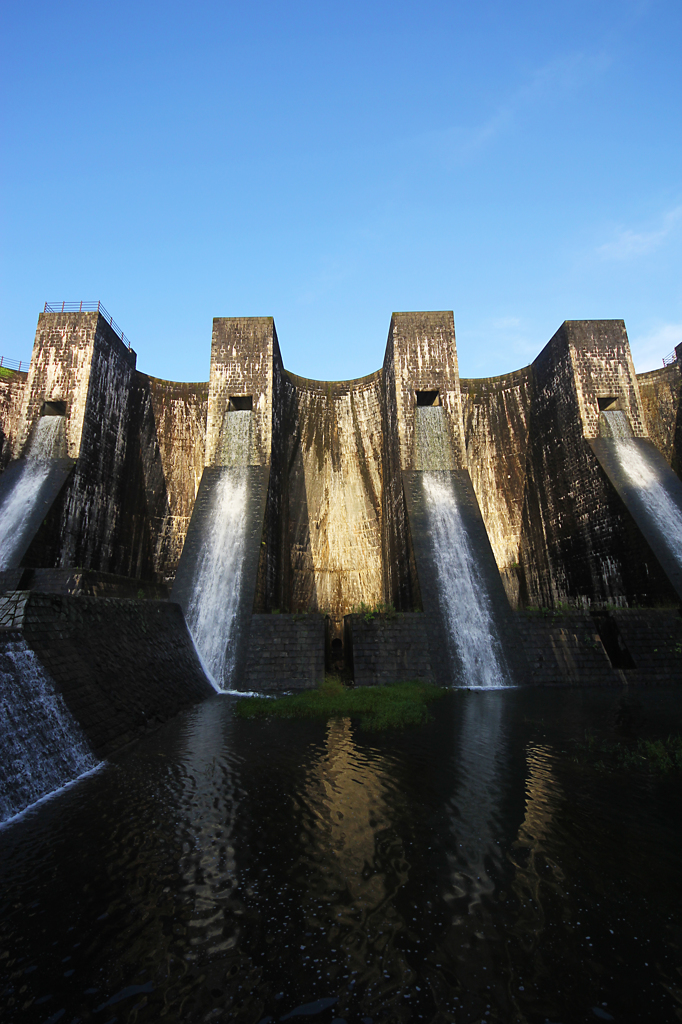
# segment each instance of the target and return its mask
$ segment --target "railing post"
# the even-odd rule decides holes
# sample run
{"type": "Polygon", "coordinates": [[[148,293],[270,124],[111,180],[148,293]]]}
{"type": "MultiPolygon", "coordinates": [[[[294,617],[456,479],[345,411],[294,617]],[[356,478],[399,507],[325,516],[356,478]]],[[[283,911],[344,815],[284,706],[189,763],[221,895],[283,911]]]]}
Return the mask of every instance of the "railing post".
{"type": "Polygon", "coordinates": [[[63,300],[62,305],[62,307],[61,312],[65,311],[64,310],[65,303],[63,300]]]}
{"type": "Polygon", "coordinates": [[[80,305],[79,312],[82,312],[82,307],[83,303],[81,299],[80,305]]]}

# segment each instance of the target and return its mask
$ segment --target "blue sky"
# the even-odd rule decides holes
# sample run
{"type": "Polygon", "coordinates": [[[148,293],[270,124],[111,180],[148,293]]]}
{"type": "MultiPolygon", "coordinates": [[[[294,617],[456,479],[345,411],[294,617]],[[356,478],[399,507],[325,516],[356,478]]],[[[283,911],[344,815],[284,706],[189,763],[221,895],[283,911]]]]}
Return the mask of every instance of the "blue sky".
{"type": "Polygon", "coordinates": [[[2,84],[2,258],[0,353],[17,359],[30,356],[37,316],[46,300],[101,300],[132,341],[141,370],[172,380],[207,380],[213,316],[273,315],[287,369],[318,379],[356,378],[380,367],[392,310],[454,309],[462,376],[492,376],[530,363],[564,319],[625,318],[638,371],[654,368],[682,339],[682,70],[679,57],[682,23],[680,0],[573,0],[569,2],[300,2],[33,2],[4,5],[0,56],[2,84]]]}

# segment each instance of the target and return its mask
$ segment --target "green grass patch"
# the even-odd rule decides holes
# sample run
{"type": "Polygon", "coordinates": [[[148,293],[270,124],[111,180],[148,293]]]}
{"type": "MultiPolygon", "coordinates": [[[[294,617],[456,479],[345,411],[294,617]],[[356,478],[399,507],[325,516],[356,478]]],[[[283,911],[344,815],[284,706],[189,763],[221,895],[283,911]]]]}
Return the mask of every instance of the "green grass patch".
{"type": "Polygon", "coordinates": [[[444,690],[434,685],[418,681],[401,682],[385,686],[349,688],[337,677],[329,676],[317,689],[276,698],[248,697],[240,699],[235,706],[236,714],[242,718],[321,719],[348,717],[358,721],[361,728],[373,731],[419,725],[429,720],[428,705],[443,696],[444,690]]]}
{"type": "Polygon", "coordinates": [[[597,739],[593,734],[585,733],[585,743],[575,743],[575,759],[578,763],[587,764],[600,770],[616,770],[621,769],[641,771],[651,774],[666,774],[672,771],[682,771],[682,735],[670,736],[666,739],[650,740],[640,738],[633,743],[611,742],[597,739]]]}

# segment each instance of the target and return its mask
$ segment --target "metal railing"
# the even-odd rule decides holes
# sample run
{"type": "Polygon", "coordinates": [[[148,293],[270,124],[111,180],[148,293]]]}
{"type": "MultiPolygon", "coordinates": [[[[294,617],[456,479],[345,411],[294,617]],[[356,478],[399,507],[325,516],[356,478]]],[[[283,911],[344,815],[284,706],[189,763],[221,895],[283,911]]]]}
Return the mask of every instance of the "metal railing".
{"type": "Polygon", "coordinates": [[[667,356],[662,359],[664,367],[672,364],[677,361],[677,355],[675,350],[667,356]]]}
{"type": "Polygon", "coordinates": [[[79,302],[45,302],[44,312],[60,313],[61,312],[97,312],[102,316],[124,344],[132,351],[131,341],[124,334],[120,327],[113,321],[113,317],[108,313],[100,302],[90,302],[83,301],[79,302]]]}
{"type": "Polygon", "coordinates": [[[28,369],[30,361],[22,360],[18,361],[4,356],[0,356],[0,368],[6,368],[21,371],[23,366],[24,368],[28,369]]]}

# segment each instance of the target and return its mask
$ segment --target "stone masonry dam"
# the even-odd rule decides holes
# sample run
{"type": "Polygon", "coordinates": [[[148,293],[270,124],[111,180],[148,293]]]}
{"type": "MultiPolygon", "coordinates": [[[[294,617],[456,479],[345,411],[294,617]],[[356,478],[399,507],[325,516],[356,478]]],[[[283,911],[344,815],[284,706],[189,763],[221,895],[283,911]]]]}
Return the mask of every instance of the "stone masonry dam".
{"type": "Polygon", "coordinates": [[[682,681],[682,345],[675,361],[657,371],[636,375],[624,323],[618,320],[565,322],[530,366],[497,378],[460,379],[452,312],[394,313],[382,368],[359,380],[321,383],[285,371],[272,318],[215,318],[208,383],[168,383],[137,371],[135,354],[100,312],[66,305],[40,314],[29,372],[4,371],[0,382],[0,650],[5,734],[17,748],[5,787],[24,785],[11,812],[217,689],[270,691],[314,686],[331,669],[362,686],[418,677],[450,686],[661,684],[682,681]],[[41,738],[47,780],[32,786],[25,748],[41,738]],[[75,736],[70,763],[50,732],[56,715],[75,736]]]}

